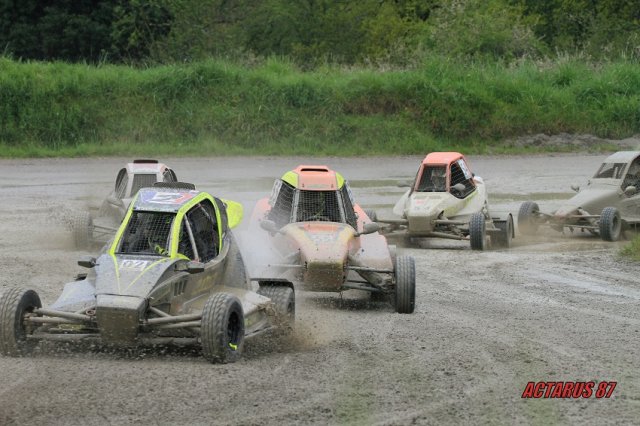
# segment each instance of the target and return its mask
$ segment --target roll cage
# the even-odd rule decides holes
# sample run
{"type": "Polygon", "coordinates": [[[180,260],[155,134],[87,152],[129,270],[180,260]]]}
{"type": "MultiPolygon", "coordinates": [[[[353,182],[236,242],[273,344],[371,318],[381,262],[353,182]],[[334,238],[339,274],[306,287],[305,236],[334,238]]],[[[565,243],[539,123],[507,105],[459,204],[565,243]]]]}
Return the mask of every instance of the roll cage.
{"type": "Polygon", "coordinates": [[[465,198],[475,191],[476,185],[473,178],[475,176],[471,172],[463,157],[460,157],[446,164],[436,164],[425,162],[422,163],[418,171],[413,188],[414,192],[449,192],[457,198],[465,198]],[[459,191],[454,188],[458,184],[464,185],[464,189],[459,191]]]}
{"type": "Polygon", "coordinates": [[[634,186],[640,190],[640,155],[636,152],[621,152],[612,155],[606,159],[600,166],[594,175],[592,179],[609,179],[621,181],[621,188],[623,191],[629,186],[634,186]]]}
{"type": "Polygon", "coordinates": [[[228,222],[225,205],[221,200],[204,193],[179,192],[168,188],[157,189],[145,188],[140,191],[131,205],[118,231],[110,249],[110,254],[139,255],[146,255],[184,258],[205,263],[215,258],[222,249],[228,227],[228,222]],[[154,200],[158,200],[156,209],[149,208],[154,200]],[[172,206],[176,203],[183,203],[178,206],[172,206]]]}
{"type": "Polygon", "coordinates": [[[313,221],[321,221],[343,223],[348,224],[357,230],[357,218],[354,208],[353,196],[347,183],[337,190],[308,190],[297,188],[278,178],[274,183],[269,203],[271,208],[267,214],[267,218],[275,223],[278,229],[290,223],[313,221]]]}
{"type": "Polygon", "coordinates": [[[177,182],[177,177],[175,172],[169,167],[155,160],[140,160],[138,159],[119,170],[115,183],[115,196],[121,199],[132,198],[141,189],[147,187],[151,187],[157,182],[164,182],[166,183],[177,182]]]}

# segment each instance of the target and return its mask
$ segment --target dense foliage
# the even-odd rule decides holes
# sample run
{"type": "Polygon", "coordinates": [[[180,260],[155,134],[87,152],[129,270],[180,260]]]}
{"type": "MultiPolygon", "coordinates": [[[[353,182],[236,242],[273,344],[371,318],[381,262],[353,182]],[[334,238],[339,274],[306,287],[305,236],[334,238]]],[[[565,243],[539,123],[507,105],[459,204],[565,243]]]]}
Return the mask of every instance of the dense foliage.
{"type": "Polygon", "coordinates": [[[612,138],[629,136],[640,132],[640,0],[68,0],[0,0],[0,155],[61,155],[175,151],[186,153],[356,154],[417,153],[443,148],[482,153],[501,139],[528,133],[584,132],[612,138]]]}
{"type": "Polygon", "coordinates": [[[463,66],[446,58],[434,58],[430,62],[412,70],[380,70],[368,68],[324,66],[312,71],[302,71],[290,62],[272,59],[247,65],[218,59],[140,69],[132,66],[28,62],[0,59],[0,155],[58,155],[163,152],[177,153],[240,154],[418,154],[431,150],[458,149],[468,153],[487,152],[504,138],[533,133],[575,132],[617,138],[637,133],[640,120],[640,68],[635,63],[619,61],[595,67],[572,61],[539,62],[525,61],[515,65],[477,63],[463,66]]]}
{"type": "Polygon", "coordinates": [[[313,67],[323,63],[415,65],[435,55],[482,59],[498,59],[541,58],[558,52],[584,55],[594,59],[638,58],[640,54],[640,1],[633,0],[295,0],[0,0],[0,43],[5,53],[15,58],[49,60],[166,63],[198,60],[212,57],[285,56],[305,67],[313,67]]]}

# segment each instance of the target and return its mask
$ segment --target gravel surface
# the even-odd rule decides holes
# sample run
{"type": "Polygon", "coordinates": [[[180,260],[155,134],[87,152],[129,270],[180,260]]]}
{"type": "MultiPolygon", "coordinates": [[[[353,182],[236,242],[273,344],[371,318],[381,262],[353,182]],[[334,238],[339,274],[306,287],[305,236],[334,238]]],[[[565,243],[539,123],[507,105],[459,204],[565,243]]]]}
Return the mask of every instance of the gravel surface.
{"type": "MultiPolygon", "coordinates": [[[[511,250],[472,252],[466,242],[431,240],[419,248],[402,250],[417,260],[417,311],[412,315],[395,314],[388,304],[370,302],[365,294],[353,290],[340,295],[297,292],[297,328],[292,338],[252,340],[242,360],[230,365],[210,365],[195,351],[172,349],[111,351],[46,344],[28,358],[0,358],[0,424],[86,425],[93,424],[209,425],[214,424],[272,425],[289,424],[633,424],[640,416],[640,266],[616,256],[623,243],[606,243],[593,236],[552,234],[550,230],[526,241],[519,236],[511,250]],[[528,381],[589,381],[618,381],[611,399],[520,399],[528,381]]],[[[95,209],[111,188],[117,171],[129,159],[0,160],[0,268],[0,292],[10,286],[34,288],[46,304],[53,303],[66,282],[81,270],[74,262],[85,253],[74,249],[65,222],[74,209],[95,209]]],[[[421,157],[353,159],[335,158],[165,158],[182,180],[195,182],[200,189],[243,202],[249,213],[255,200],[269,193],[274,178],[300,163],[319,162],[335,168],[351,181],[356,199],[366,208],[377,208],[381,217],[391,216],[391,209],[404,190],[396,185],[413,177],[421,157]]],[[[535,199],[548,212],[571,195],[570,183],[583,184],[602,160],[603,155],[470,157],[471,168],[485,179],[494,208],[515,212],[524,199],[535,199]]]]}

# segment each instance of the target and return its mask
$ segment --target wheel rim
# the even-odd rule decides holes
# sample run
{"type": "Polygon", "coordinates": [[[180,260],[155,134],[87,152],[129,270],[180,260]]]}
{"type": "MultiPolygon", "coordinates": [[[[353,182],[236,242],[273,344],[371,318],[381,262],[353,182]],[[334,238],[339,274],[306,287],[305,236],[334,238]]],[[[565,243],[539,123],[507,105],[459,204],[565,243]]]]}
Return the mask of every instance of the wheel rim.
{"type": "Polygon", "coordinates": [[[235,351],[238,349],[238,345],[240,341],[241,329],[239,317],[237,312],[232,312],[229,318],[227,326],[227,345],[230,350],[235,351]]]}
{"type": "Polygon", "coordinates": [[[612,220],[612,230],[611,230],[613,238],[614,237],[616,237],[620,231],[621,224],[620,221],[619,217],[616,215],[615,214],[612,220]]]}
{"type": "Polygon", "coordinates": [[[26,325],[26,318],[27,314],[32,314],[37,307],[35,306],[27,306],[20,314],[20,321],[18,325],[18,330],[17,328],[18,335],[16,336],[19,341],[27,341],[27,335],[33,334],[34,331],[37,325],[33,324],[26,325]]]}

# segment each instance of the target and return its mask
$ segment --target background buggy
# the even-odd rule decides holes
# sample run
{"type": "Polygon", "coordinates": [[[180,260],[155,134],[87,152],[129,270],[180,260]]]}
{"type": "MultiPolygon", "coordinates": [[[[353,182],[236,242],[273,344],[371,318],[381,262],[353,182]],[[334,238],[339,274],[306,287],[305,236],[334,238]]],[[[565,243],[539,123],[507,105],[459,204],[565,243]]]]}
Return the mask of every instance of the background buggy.
{"type": "Polygon", "coordinates": [[[519,230],[524,234],[532,235],[536,233],[539,226],[544,225],[562,233],[566,229],[572,232],[577,229],[599,236],[606,241],[617,241],[626,230],[640,230],[640,151],[621,151],[608,156],[584,188],[571,186],[578,193],[551,214],[541,212],[538,204],[532,201],[524,202],[520,207],[518,215],[519,230]]]}
{"type": "Polygon", "coordinates": [[[94,243],[103,245],[110,241],[121,222],[132,199],[141,188],[153,186],[157,182],[177,182],[177,177],[174,171],[166,165],[155,160],[137,159],[127,165],[118,172],[115,182],[114,190],[103,201],[95,217],[85,211],[77,212],[72,217],[71,227],[76,248],[86,248],[94,243]]]}
{"type": "Polygon", "coordinates": [[[472,250],[485,250],[488,241],[497,247],[509,247],[515,234],[512,215],[508,213],[501,215],[491,214],[484,181],[472,173],[464,156],[456,152],[435,152],[427,155],[420,165],[415,180],[409,189],[395,205],[392,212],[401,219],[373,219],[386,225],[381,232],[390,237],[400,237],[405,245],[411,245],[414,238],[441,238],[461,240],[469,240],[472,250]]]}

